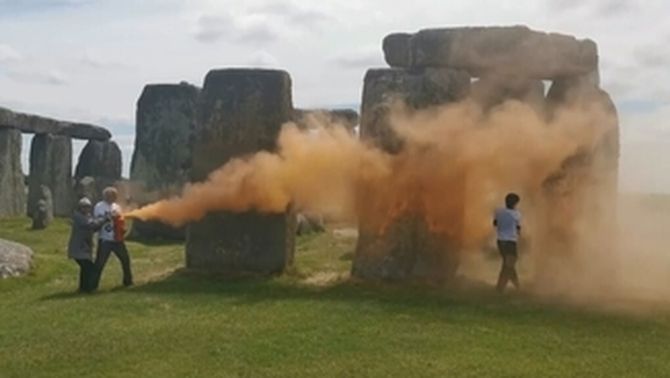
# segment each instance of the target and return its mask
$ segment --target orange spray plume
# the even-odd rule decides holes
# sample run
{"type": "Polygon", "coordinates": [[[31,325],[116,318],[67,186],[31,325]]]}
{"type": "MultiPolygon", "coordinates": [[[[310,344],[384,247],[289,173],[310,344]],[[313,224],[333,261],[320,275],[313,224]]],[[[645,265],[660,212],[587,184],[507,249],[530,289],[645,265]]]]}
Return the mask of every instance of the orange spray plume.
{"type": "Polygon", "coordinates": [[[397,154],[391,155],[360,140],[342,127],[316,122],[310,130],[302,131],[292,124],[285,125],[279,137],[277,153],[261,152],[249,157],[232,160],[211,174],[206,181],[186,186],[181,196],[161,201],[131,212],[126,216],[143,220],[154,219],[176,225],[198,220],[210,212],[223,211],[242,212],[252,210],[271,213],[284,211],[291,202],[298,209],[331,217],[355,220],[363,215],[367,224],[380,230],[404,213],[413,213],[423,217],[431,229],[458,240],[465,246],[479,244],[490,232],[490,214],[505,193],[511,190],[527,193],[538,190],[546,178],[555,171],[565,159],[579,150],[592,150],[607,131],[610,115],[606,109],[565,109],[557,113],[552,121],[546,121],[530,107],[519,102],[510,101],[486,114],[475,104],[467,102],[416,112],[408,110],[401,105],[395,106],[390,119],[394,130],[403,143],[403,149],[397,154]]]}

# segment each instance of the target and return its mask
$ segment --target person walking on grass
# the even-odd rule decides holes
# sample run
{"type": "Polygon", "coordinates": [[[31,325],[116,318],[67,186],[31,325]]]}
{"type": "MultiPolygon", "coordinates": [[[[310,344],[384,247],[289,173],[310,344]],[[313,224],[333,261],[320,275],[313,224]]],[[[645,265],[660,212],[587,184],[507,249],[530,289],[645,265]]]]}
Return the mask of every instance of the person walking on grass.
{"type": "Polygon", "coordinates": [[[80,267],[78,292],[83,293],[89,293],[95,290],[96,270],[93,260],[93,239],[94,233],[100,229],[106,221],[105,219],[96,219],[92,217],[92,202],[86,197],[80,199],[72,218],[72,227],[68,247],[68,256],[76,262],[80,267]]]}
{"type": "Polygon", "coordinates": [[[116,202],[118,197],[118,192],[114,187],[109,187],[103,190],[103,200],[96,204],[93,215],[97,218],[110,220],[99,231],[99,239],[95,264],[97,271],[97,278],[94,287],[98,287],[104,268],[111,253],[114,253],[121,262],[123,273],[123,285],[127,287],[133,285],[133,281],[129,254],[125,244],[124,237],[125,232],[122,220],[122,211],[120,207],[116,202]]]}
{"type": "Polygon", "coordinates": [[[518,258],[517,246],[518,240],[521,230],[521,214],[516,208],[521,199],[516,193],[509,193],[505,198],[505,207],[497,209],[495,212],[493,224],[496,228],[497,232],[497,245],[502,258],[502,265],[497,284],[497,290],[502,293],[506,287],[509,280],[518,290],[520,286],[519,281],[515,266],[518,258]]]}

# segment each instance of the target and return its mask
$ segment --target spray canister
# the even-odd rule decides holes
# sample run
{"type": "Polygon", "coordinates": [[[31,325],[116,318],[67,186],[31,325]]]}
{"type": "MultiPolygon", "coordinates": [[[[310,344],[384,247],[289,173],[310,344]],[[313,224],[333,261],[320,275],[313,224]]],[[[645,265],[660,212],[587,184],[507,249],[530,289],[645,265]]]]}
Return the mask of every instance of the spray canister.
{"type": "Polygon", "coordinates": [[[118,242],[123,242],[125,238],[126,230],[125,219],[123,215],[119,213],[114,215],[113,218],[114,240],[118,242]]]}

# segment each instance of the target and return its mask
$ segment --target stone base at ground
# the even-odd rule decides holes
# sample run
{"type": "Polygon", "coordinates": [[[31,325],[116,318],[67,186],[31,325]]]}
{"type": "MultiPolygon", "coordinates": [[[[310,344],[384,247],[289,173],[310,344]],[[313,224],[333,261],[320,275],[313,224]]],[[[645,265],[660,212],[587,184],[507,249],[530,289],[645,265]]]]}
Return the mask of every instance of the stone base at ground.
{"type": "Polygon", "coordinates": [[[32,220],[33,220],[32,229],[37,230],[41,230],[47,228],[53,219],[53,204],[51,192],[48,187],[43,185],[40,189],[40,197],[37,203],[35,210],[31,216],[32,220]]]}
{"type": "Polygon", "coordinates": [[[325,225],[322,217],[308,214],[304,213],[298,213],[296,219],[296,235],[304,235],[314,233],[320,233],[325,231],[325,225]]]}
{"type": "Polygon", "coordinates": [[[366,279],[403,280],[414,280],[436,282],[446,282],[454,276],[459,264],[459,256],[455,249],[450,247],[448,239],[429,231],[424,221],[420,217],[404,216],[396,221],[381,234],[373,230],[360,229],[356,253],[352,269],[352,275],[366,279]]]}
{"type": "Polygon", "coordinates": [[[281,273],[285,268],[293,263],[293,257],[295,234],[295,218],[291,213],[285,214],[269,215],[253,213],[221,214],[209,215],[195,226],[190,226],[187,230],[186,266],[191,269],[206,271],[232,274],[246,272],[265,274],[281,273]]]}

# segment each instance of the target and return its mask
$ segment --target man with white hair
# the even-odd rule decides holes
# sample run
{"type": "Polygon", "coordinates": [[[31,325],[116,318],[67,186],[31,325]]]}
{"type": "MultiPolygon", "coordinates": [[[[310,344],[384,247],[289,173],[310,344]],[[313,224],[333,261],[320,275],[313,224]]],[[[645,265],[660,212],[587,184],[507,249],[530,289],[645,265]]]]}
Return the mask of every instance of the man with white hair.
{"type": "Polygon", "coordinates": [[[68,247],[68,257],[74,260],[80,266],[79,283],[79,292],[86,293],[93,291],[95,287],[96,269],[93,260],[93,234],[98,231],[106,220],[93,218],[91,213],[92,209],[92,202],[85,197],[79,200],[77,208],[72,217],[72,227],[68,247]]]}
{"type": "Polygon", "coordinates": [[[121,263],[123,274],[123,286],[131,286],[133,282],[130,259],[123,237],[125,230],[116,228],[123,227],[116,221],[122,217],[122,210],[116,202],[118,197],[118,193],[116,189],[112,187],[108,187],[103,190],[103,200],[97,203],[94,209],[94,217],[100,219],[106,219],[110,221],[105,223],[99,232],[97,253],[95,263],[97,270],[96,289],[99,283],[105,265],[111,253],[115,254],[121,263]]]}

